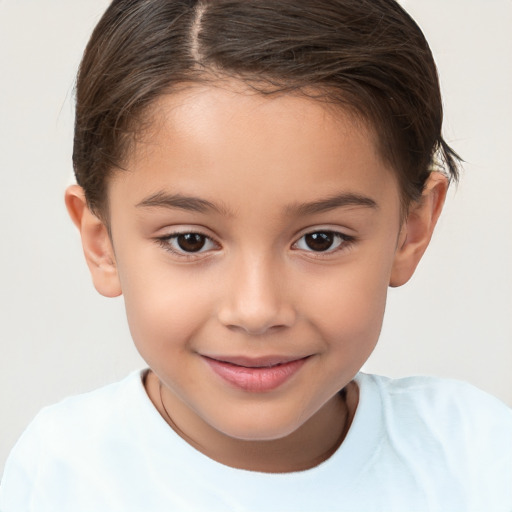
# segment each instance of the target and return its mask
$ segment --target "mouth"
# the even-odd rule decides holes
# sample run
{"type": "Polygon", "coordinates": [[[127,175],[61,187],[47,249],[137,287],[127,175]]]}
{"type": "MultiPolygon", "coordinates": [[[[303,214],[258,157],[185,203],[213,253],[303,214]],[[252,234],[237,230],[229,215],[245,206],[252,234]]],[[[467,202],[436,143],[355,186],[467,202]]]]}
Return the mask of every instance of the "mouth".
{"type": "Polygon", "coordinates": [[[260,358],[232,357],[218,357],[202,356],[205,361],[210,367],[216,375],[220,377],[230,385],[242,390],[255,393],[269,392],[281,386],[295,375],[302,367],[311,356],[295,358],[276,356],[272,356],[260,358]]]}

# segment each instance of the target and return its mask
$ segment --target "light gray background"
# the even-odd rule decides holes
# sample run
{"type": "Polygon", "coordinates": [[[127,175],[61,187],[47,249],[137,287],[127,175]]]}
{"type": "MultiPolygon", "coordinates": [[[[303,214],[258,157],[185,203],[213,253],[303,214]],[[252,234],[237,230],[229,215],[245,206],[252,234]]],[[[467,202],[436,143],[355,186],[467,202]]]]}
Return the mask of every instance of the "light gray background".
{"type": "MultiPolygon", "coordinates": [[[[74,393],[89,390],[115,380],[144,364],[132,346],[124,316],[122,299],[104,299],[93,290],[82,254],[78,235],[67,217],[63,202],[63,191],[72,178],[71,165],[74,75],[90,32],[109,2],[103,0],[0,0],[0,212],[2,225],[0,249],[0,310],[2,330],[0,361],[0,467],[23,428],[41,407],[74,393]]],[[[461,186],[452,190],[433,242],[413,280],[403,288],[391,290],[381,342],[364,369],[393,376],[422,373],[453,377],[470,381],[512,405],[512,271],[512,217],[510,152],[512,129],[512,36],[512,2],[508,0],[404,0],[404,4],[426,33],[438,62],[446,108],[445,137],[467,161],[461,186]]]]}

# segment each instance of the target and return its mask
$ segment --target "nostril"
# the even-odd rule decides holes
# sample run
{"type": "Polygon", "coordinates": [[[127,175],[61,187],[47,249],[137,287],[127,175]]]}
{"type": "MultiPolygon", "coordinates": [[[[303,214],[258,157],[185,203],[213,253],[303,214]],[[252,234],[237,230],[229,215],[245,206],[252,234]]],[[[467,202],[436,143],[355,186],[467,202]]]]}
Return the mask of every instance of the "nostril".
{"type": "Polygon", "coordinates": [[[284,324],[265,326],[252,326],[245,323],[239,324],[225,324],[225,327],[232,331],[243,331],[244,333],[256,336],[273,332],[277,332],[286,328],[284,324]]]}
{"type": "Polygon", "coordinates": [[[244,309],[240,307],[232,306],[222,308],[218,314],[219,321],[226,327],[233,331],[242,331],[248,334],[255,335],[259,335],[282,330],[292,325],[295,321],[295,314],[292,308],[288,306],[283,306],[275,309],[263,310],[254,310],[244,309]]]}

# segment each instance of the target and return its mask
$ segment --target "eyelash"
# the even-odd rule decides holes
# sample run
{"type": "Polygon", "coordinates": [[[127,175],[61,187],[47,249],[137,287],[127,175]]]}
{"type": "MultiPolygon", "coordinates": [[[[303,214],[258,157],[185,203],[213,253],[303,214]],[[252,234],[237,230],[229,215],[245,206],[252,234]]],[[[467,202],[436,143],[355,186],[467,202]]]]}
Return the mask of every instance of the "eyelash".
{"type": "Polygon", "coordinates": [[[292,249],[299,250],[303,250],[307,253],[309,257],[320,258],[326,258],[338,252],[348,250],[356,240],[356,237],[332,230],[326,229],[325,230],[319,229],[305,233],[292,245],[292,249]],[[299,242],[309,236],[318,235],[320,234],[330,236],[334,238],[334,242],[335,244],[337,239],[338,246],[331,248],[330,247],[323,251],[308,250],[297,248],[299,242]]]}
{"type": "Polygon", "coordinates": [[[184,231],[182,232],[176,232],[156,239],[157,243],[167,251],[181,258],[190,260],[194,259],[198,259],[198,255],[206,255],[207,251],[203,251],[202,247],[197,251],[193,251],[187,252],[182,250],[178,250],[172,246],[172,241],[177,240],[179,236],[191,235],[195,235],[204,239],[206,244],[208,242],[218,247],[220,245],[210,237],[200,232],[190,231],[184,231]]]}
{"type": "MultiPolygon", "coordinates": [[[[309,257],[320,258],[325,258],[337,252],[349,249],[356,240],[356,237],[332,230],[316,230],[305,233],[295,242],[291,245],[293,250],[302,250],[308,253],[309,257]],[[323,251],[316,251],[297,248],[299,242],[309,236],[317,235],[319,234],[331,236],[338,241],[338,245],[333,249],[329,248],[323,251]]],[[[176,232],[156,239],[157,243],[167,251],[181,258],[189,260],[197,260],[199,255],[207,255],[211,249],[203,250],[203,247],[196,251],[190,251],[178,250],[172,246],[172,241],[176,241],[180,236],[191,235],[195,235],[204,239],[205,243],[210,243],[219,248],[218,243],[210,237],[200,232],[190,231],[183,232],[176,232]]]]}

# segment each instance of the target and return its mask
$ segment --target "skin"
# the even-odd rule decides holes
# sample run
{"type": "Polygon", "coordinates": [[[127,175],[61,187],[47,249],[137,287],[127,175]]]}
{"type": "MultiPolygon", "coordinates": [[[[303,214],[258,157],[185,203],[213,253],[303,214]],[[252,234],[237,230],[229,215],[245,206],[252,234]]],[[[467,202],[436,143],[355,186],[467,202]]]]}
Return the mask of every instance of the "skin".
{"type": "Polygon", "coordinates": [[[151,369],[145,383],[149,397],[165,419],[185,440],[213,459],[233,467],[270,472],[286,472],[312,467],[331,455],[345,435],[357,406],[357,386],[351,381],[375,347],[381,328],[388,286],[400,286],[410,278],[428,244],[445,198],[447,180],[433,172],[420,202],[411,205],[406,220],[401,217],[399,190],[395,175],[378,154],[373,131],[347,113],[303,97],[288,95],[263,97],[234,82],[221,87],[197,86],[159,99],[152,110],[151,128],[129,154],[125,171],[115,172],[108,185],[110,236],[103,222],[87,209],[82,189],[72,185],[65,194],[68,209],[82,236],[84,251],[97,291],[106,296],[124,295],[129,326],[136,346],[151,369]],[[212,370],[205,357],[223,358],[236,357],[254,358],[270,356],[291,359],[308,358],[285,383],[270,391],[256,392],[230,385],[212,370]],[[187,252],[180,248],[175,233],[199,233],[200,252],[187,252]],[[329,233],[333,244],[321,252],[306,234],[329,233]],[[162,400],[171,418],[164,413],[158,384],[162,383],[162,400]],[[176,194],[197,199],[176,201],[176,194]],[[325,199],[339,198],[327,206],[325,199]],[[345,400],[338,392],[345,387],[345,400]]]}

